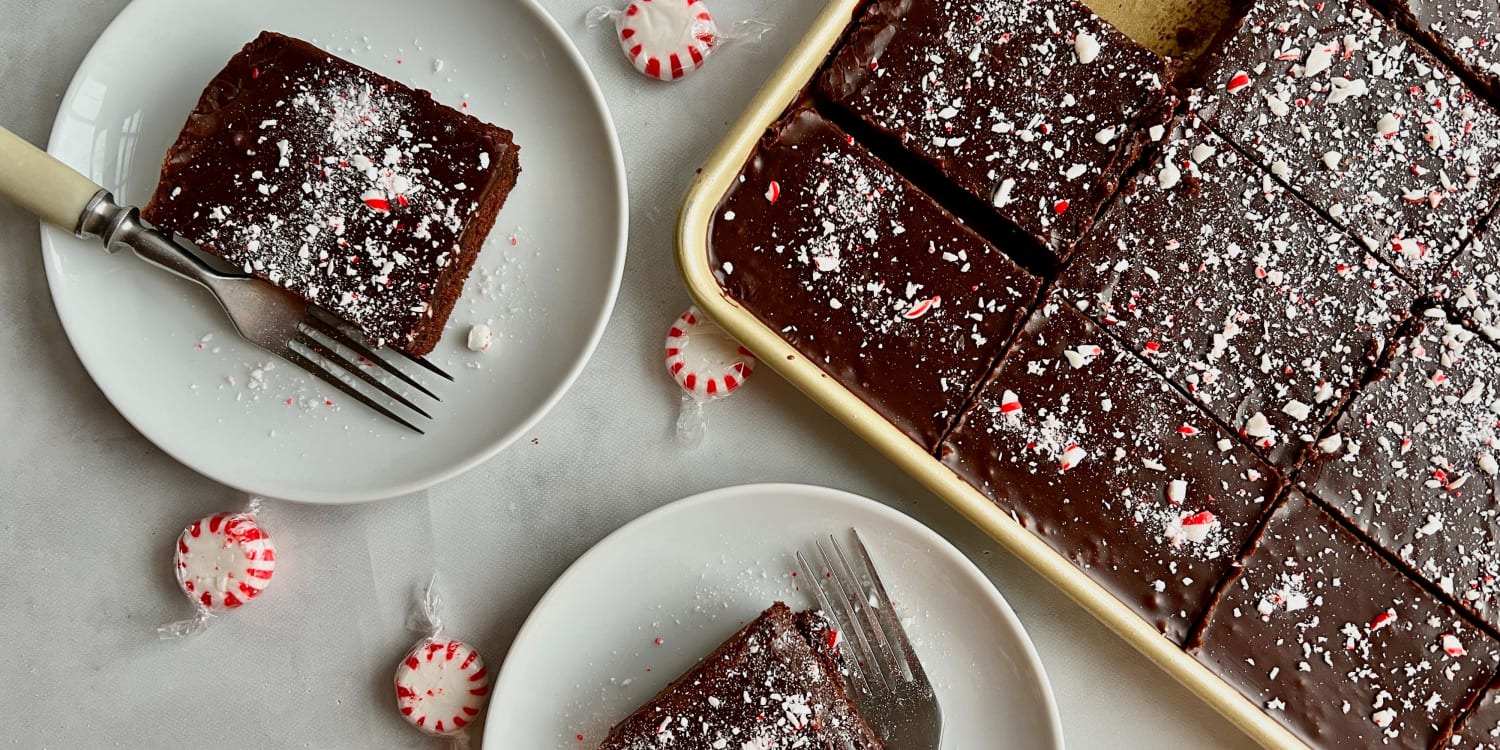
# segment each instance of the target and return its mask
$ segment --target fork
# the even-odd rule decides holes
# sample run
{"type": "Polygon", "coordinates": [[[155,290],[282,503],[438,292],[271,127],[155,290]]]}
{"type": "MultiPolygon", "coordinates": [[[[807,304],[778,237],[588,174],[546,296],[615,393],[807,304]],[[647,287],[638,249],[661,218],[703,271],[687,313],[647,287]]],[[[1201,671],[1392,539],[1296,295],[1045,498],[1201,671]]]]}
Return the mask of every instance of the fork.
{"type": "MultiPolygon", "coordinates": [[[[858,654],[845,661],[849,670],[840,676],[859,713],[890,750],[938,750],[942,735],[942,716],[937,697],[909,639],[863,541],[856,529],[850,529],[858,574],[843,547],[832,534],[828,538],[831,554],[821,541],[815,543],[824,574],[819,573],[800,550],[795,554],[821,609],[839,631],[851,635],[858,654]]],[[[844,750],[853,750],[846,739],[844,750]]]]}
{"type": "MultiPolygon", "coordinates": [[[[211,267],[194,252],[142,221],[136,208],[117,204],[110,192],[8,130],[0,126],[0,193],[47,222],[85,239],[99,239],[110,253],[129,247],[139,257],[207,288],[217,299],[237,331],[246,340],[286,360],[380,414],[421,434],[423,430],[355,386],[358,381],[413,413],[430,420],[433,416],[368,369],[372,367],[434,400],[441,400],[435,393],[379,355],[345,330],[346,323],[330,312],[248,274],[222,272],[211,267]]],[[[395,350],[403,357],[450,382],[454,378],[426,360],[395,350]]]]}

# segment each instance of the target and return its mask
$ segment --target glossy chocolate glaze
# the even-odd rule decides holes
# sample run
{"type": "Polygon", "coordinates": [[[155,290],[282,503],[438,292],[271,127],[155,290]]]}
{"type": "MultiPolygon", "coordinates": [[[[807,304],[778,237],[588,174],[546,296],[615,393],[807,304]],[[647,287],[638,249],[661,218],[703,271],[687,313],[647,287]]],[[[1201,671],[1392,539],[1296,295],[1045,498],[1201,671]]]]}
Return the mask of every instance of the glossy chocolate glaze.
{"type": "Polygon", "coordinates": [[[1223,587],[1189,651],[1313,748],[1431,748],[1451,720],[1491,678],[1500,654],[1498,645],[1368,547],[1300,492],[1293,491],[1278,507],[1239,570],[1223,587]]]}
{"type": "Polygon", "coordinates": [[[1019,226],[1062,259],[1091,222],[1148,136],[1146,131],[1168,120],[1172,103],[1163,86],[1175,73],[1175,65],[1137,44],[1073,0],[930,0],[873,0],[819,80],[818,91],[832,102],[899,140],[906,149],[934,165],[956,185],[1019,226]]]}
{"type": "Polygon", "coordinates": [[[1200,127],[1182,127],[1124,190],[1079,248],[1059,283],[1061,293],[1197,400],[1276,466],[1289,471],[1373,365],[1372,357],[1409,313],[1416,290],[1216,135],[1200,127]]]}
{"type": "Polygon", "coordinates": [[[435,102],[427,91],[414,90],[300,41],[267,31],[236,54],[207,87],[165,160],[157,191],[142,212],[147,221],[197,242],[203,249],[322,306],[359,327],[372,341],[423,353],[431,349],[487,233],[519,170],[510,133],[435,102]]]}
{"type": "Polygon", "coordinates": [[[1420,575],[1481,618],[1500,629],[1500,443],[1500,350],[1469,330],[1449,321],[1441,310],[1429,309],[1420,318],[1422,325],[1394,351],[1388,373],[1359,394],[1335,425],[1334,442],[1303,472],[1301,479],[1315,494],[1420,575]]]}
{"type": "Polygon", "coordinates": [[[1050,303],[1034,314],[943,446],[943,460],[953,470],[1180,646],[1280,486],[1277,475],[1201,410],[1067,303],[1050,303]]]}
{"type": "Polygon", "coordinates": [[[798,110],[772,128],[720,204],[710,229],[712,263],[723,288],[806,356],[930,451],[1015,328],[1026,307],[1034,301],[1040,282],[1019,268],[1006,254],[984,241],[813,110],[798,110]]]}
{"type": "Polygon", "coordinates": [[[1203,72],[1204,87],[1193,106],[1220,135],[1244,149],[1326,215],[1423,286],[1458,253],[1500,194],[1500,116],[1432,55],[1360,0],[1308,3],[1301,0],[1259,0],[1203,72]]]}
{"type": "Polygon", "coordinates": [[[833,663],[809,643],[805,634],[811,623],[806,616],[794,615],[785,604],[778,602],[611,730],[598,750],[720,750],[747,747],[801,747],[810,750],[880,750],[882,744],[846,699],[833,663]]]}

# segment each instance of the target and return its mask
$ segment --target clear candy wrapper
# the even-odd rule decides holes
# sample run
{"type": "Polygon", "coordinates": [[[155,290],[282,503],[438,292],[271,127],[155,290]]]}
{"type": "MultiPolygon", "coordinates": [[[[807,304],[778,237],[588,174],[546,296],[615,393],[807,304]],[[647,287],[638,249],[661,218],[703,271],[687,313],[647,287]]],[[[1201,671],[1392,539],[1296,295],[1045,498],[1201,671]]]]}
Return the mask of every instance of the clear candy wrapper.
{"type": "Polygon", "coordinates": [[[720,28],[714,20],[704,0],[632,0],[624,8],[618,9],[606,6],[595,7],[586,15],[590,26],[597,26],[607,21],[612,22],[623,52],[639,72],[649,77],[664,81],[680,80],[698,70],[711,55],[726,42],[758,41],[771,26],[756,20],[743,21],[726,30],[720,28]]]}
{"type": "Polygon", "coordinates": [[[677,426],[678,436],[691,447],[701,442],[706,429],[706,420],[703,408],[705,403],[726,397],[735,392],[754,373],[756,358],[752,353],[736,342],[694,306],[685,311],[671,326],[665,344],[665,361],[668,372],[684,391],[677,426]]]}
{"type": "Polygon", "coordinates": [[[445,635],[440,617],[441,601],[434,580],[419,592],[418,601],[407,621],[407,628],[424,635],[396,666],[394,685],[398,709],[408,722],[425,733],[450,740],[455,748],[468,748],[469,742],[466,726],[479,716],[489,693],[490,677],[483,659],[471,645],[445,635]]]}
{"type": "Polygon", "coordinates": [[[197,520],[186,526],[175,542],[173,564],[179,586],[197,610],[195,617],[161,625],[157,634],[164,640],[185,638],[202,632],[217,614],[240,607],[259,596],[269,584],[275,570],[275,549],[271,539],[261,527],[258,516],[261,503],[260,498],[252,498],[245,512],[219,513],[197,520]]]}

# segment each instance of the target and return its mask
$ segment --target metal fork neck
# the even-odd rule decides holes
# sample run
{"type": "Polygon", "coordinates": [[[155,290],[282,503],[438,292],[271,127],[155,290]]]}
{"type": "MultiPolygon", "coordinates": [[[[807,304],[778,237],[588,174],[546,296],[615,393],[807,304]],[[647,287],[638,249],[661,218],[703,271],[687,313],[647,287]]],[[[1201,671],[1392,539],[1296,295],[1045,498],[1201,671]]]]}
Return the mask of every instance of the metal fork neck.
{"type": "Polygon", "coordinates": [[[75,233],[80,238],[101,240],[107,251],[113,253],[128,248],[141,258],[187,279],[208,286],[223,275],[213,269],[202,260],[161,232],[152,228],[143,222],[137,208],[120,206],[108,191],[102,190],[93,196],[80,217],[75,233]]]}

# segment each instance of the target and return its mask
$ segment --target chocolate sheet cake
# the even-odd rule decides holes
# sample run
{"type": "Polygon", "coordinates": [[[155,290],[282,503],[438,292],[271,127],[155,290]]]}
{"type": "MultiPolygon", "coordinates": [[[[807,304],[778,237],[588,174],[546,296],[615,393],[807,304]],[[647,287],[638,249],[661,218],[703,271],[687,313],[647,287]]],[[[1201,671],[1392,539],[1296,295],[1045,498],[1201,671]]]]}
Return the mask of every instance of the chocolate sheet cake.
{"type": "Polygon", "coordinates": [[[1190,124],[1181,128],[1126,188],[1079,248],[1059,283],[1060,292],[1199,402],[1278,467],[1290,470],[1372,366],[1371,358],[1410,309],[1416,290],[1215,134],[1190,124]]]}
{"type": "Polygon", "coordinates": [[[205,250],[325,308],[360,328],[371,341],[420,355],[432,351],[485,239],[519,174],[518,151],[510,132],[435,102],[428,92],[414,89],[329,54],[308,43],[266,31],[239,51],[207,86],[177,140],[165,156],[160,183],[141,215],[149,222],[194,241],[205,250]]]}
{"type": "Polygon", "coordinates": [[[1179,645],[1280,488],[1277,475],[1214,421],[1067,303],[1050,303],[1034,314],[943,446],[943,462],[1179,645]]]}
{"type": "Polygon", "coordinates": [[[937,168],[953,184],[1016,225],[1062,260],[1093,219],[1153,130],[1159,136],[1173,104],[1166,91],[1176,65],[1137,44],[1075,0],[872,0],[818,81],[818,91],[833,104],[898,141],[913,154],[937,168]]]}
{"type": "Polygon", "coordinates": [[[1314,748],[1433,748],[1443,729],[1489,680],[1500,657],[1500,646],[1360,541],[1300,492],[1293,491],[1278,507],[1252,549],[1218,595],[1189,652],[1314,748]]]}
{"type": "Polygon", "coordinates": [[[816,112],[804,109],[793,112],[772,128],[721,203],[710,230],[712,260],[721,285],[806,356],[851,389],[919,443],[931,450],[1010,336],[1037,293],[1041,283],[816,112]]]}
{"type": "Polygon", "coordinates": [[[1318,496],[1418,574],[1493,626],[1500,627],[1500,462],[1500,380],[1500,350],[1447,318],[1441,309],[1429,308],[1394,352],[1388,373],[1357,396],[1323,445],[1323,455],[1303,472],[1302,481],[1318,496]]]}
{"type": "Polygon", "coordinates": [[[879,750],[884,746],[846,698],[835,666],[826,650],[808,641],[809,613],[797,615],[779,601],[611,730],[598,750],[712,750],[795,747],[813,750],[879,750]]]}
{"type": "Polygon", "coordinates": [[[1217,133],[1244,150],[1312,204],[1422,285],[1459,252],[1500,193],[1500,116],[1440,62],[1361,0],[1308,3],[1298,0],[1258,0],[1201,73],[1204,87],[1193,107],[1217,133]]]}

